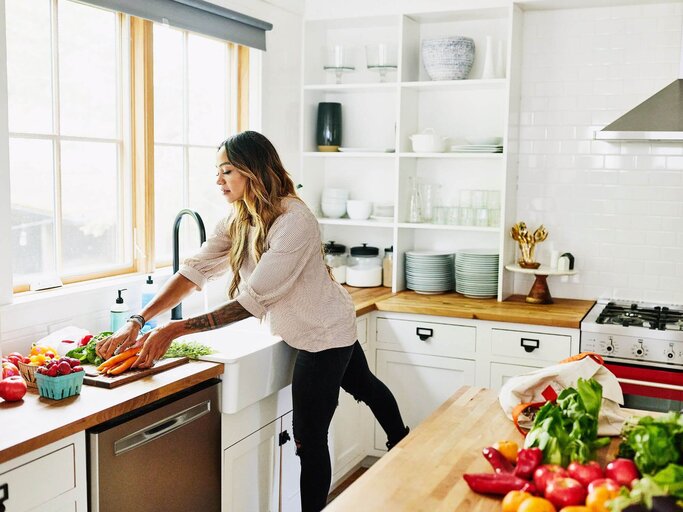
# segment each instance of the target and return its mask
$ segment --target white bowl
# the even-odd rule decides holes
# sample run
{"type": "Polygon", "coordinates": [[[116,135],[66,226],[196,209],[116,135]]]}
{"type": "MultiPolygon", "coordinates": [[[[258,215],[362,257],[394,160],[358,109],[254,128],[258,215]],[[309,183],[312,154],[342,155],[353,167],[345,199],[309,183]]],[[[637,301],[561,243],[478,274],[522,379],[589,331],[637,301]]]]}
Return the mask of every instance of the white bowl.
{"type": "Polygon", "coordinates": [[[453,36],[436,39],[422,40],[421,51],[423,64],[427,73],[432,80],[450,80],[467,78],[473,64],[475,52],[475,43],[470,37],[453,36]]]}
{"type": "Polygon", "coordinates": [[[412,144],[413,151],[418,153],[429,152],[442,152],[445,150],[446,138],[433,134],[415,134],[410,137],[412,144]]]}
{"type": "Polygon", "coordinates": [[[346,206],[347,212],[350,219],[357,220],[364,220],[369,218],[372,210],[372,202],[365,200],[348,200],[346,206]]]}
{"type": "Polygon", "coordinates": [[[343,216],[346,212],[346,203],[329,203],[323,201],[321,205],[321,209],[324,216],[330,218],[339,218],[343,216]]]}

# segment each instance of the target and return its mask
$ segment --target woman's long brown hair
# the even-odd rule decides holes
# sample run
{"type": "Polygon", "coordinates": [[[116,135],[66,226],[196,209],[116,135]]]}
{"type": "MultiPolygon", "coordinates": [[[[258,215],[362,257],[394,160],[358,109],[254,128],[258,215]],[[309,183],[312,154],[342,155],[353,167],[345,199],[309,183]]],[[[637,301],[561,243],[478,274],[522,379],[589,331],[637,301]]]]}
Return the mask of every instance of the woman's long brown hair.
{"type": "Polygon", "coordinates": [[[260,133],[253,131],[246,131],[235,135],[224,141],[218,149],[225,148],[228,160],[247,180],[243,199],[233,202],[234,210],[229,222],[228,232],[232,245],[228,256],[233,275],[228,293],[230,300],[236,297],[241,279],[239,270],[248,254],[247,240],[250,228],[255,226],[255,232],[251,243],[255,264],[259,261],[265,249],[266,238],[270,228],[277,217],[283,213],[282,199],[286,197],[298,198],[293,181],[284,167],[276,150],[270,141],[260,133]]]}

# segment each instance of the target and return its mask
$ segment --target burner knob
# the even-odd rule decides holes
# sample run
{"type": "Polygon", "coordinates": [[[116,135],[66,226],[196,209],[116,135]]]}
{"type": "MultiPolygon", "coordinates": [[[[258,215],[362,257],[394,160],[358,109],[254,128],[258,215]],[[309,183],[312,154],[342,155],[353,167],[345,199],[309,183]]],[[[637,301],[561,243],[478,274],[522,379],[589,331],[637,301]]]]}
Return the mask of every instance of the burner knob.
{"type": "Polygon", "coordinates": [[[639,356],[643,354],[643,350],[640,348],[636,350],[636,355],[640,355],[639,356]]]}
{"type": "Polygon", "coordinates": [[[606,351],[608,352],[612,352],[614,348],[613,345],[609,345],[606,347],[606,351]]]}
{"type": "Polygon", "coordinates": [[[674,354],[673,352],[669,352],[668,354],[667,352],[667,356],[669,359],[673,359],[674,358],[674,354]]]}

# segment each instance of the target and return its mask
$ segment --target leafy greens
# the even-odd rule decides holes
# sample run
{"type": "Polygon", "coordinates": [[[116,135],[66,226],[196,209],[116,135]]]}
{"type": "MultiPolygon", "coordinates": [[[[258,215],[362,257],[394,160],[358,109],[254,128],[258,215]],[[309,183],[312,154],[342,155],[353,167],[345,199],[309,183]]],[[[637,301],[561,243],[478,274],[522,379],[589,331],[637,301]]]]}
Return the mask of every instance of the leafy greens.
{"type": "Polygon", "coordinates": [[[602,386],[593,379],[586,380],[579,377],[576,388],[568,387],[559,394],[556,403],[546,402],[536,415],[531,429],[525,439],[525,448],[538,447],[543,451],[543,462],[565,466],[572,461],[584,462],[595,459],[595,450],[610,443],[609,438],[597,438],[599,413],[602,400],[602,386]]]}
{"type": "Polygon", "coordinates": [[[642,474],[653,474],[671,463],[678,464],[683,464],[683,415],[678,412],[670,412],[660,417],[654,418],[650,416],[634,417],[626,422],[622,430],[622,442],[620,446],[619,456],[633,459],[636,465],[642,474]]]}
{"type": "Polygon", "coordinates": [[[87,364],[100,365],[104,360],[96,354],[96,346],[98,342],[112,335],[113,333],[109,331],[104,331],[91,338],[86,345],[75,348],[66,353],[66,357],[71,357],[80,360],[82,364],[87,364]]]}

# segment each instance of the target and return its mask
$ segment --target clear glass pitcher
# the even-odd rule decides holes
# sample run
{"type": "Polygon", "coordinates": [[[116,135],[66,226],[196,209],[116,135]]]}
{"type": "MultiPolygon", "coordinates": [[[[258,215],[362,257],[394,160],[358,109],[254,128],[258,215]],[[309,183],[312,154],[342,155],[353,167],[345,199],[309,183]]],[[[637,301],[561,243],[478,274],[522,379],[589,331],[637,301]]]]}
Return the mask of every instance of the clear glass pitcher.
{"type": "Polygon", "coordinates": [[[422,222],[422,202],[419,184],[417,178],[409,177],[409,185],[411,192],[409,202],[408,223],[418,223],[422,222]]]}

